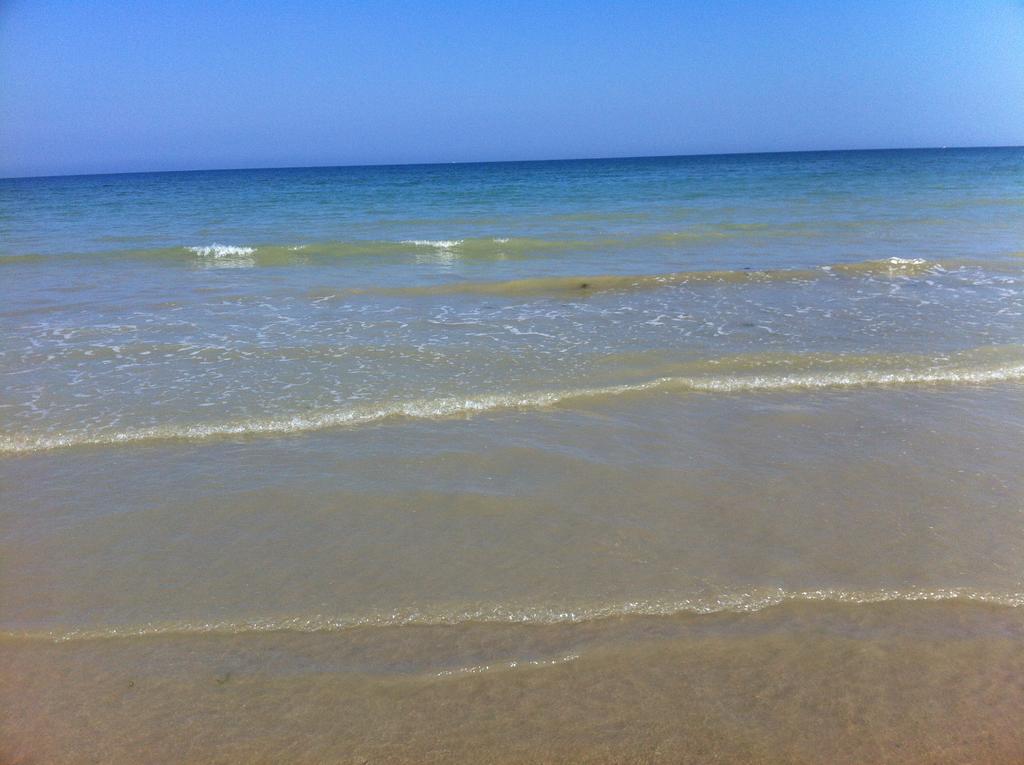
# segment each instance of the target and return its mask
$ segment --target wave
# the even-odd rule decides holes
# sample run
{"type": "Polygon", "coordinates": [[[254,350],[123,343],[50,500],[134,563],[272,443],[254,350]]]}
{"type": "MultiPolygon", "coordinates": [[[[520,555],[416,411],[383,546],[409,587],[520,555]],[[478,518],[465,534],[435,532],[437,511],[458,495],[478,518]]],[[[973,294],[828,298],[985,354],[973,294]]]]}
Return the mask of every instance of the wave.
{"type": "MultiPolygon", "coordinates": [[[[245,246],[213,244],[201,247],[185,247],[184,252],[199,258],[241,256],[252,257],[253,265],[266,266],[329,262],[334,260],[357,257],[388,258],[421,258],[425,254],[434,253],[471,260],[499,260],[514,259],[542,253],[585,246],[585,242],[508,236],[502,237],[468,237],[447,239],[361,240],[313,242],[286,245],[264,244],[245,246]]],[[[139,251],[135,254],[147,257],[177,258],[183,250],[171,249],[139,251]]]]}
{"type": "Polygon", "coordinates": [[[31,435],[7,434],[0,436],[0,453],[19,454],[82,446],[103,446],[163,440],[199,441],[219,437],[298,434],[339,427],[363,425],[393,419],[439,419],[515,409],[540,409],[576,400],[664,391],[724,394],[880,386],[983,384],[1024,380],[1024,360],[992,362],[992,348],[958,354],[959,363],[922,366],[919,357],[825,357],[809,355],[790,357],[758,355],[700,362],[699,369],[720,368],[720,373],[671,374],[634,382],[596,387],[515,393],[502,393],[420,399],[283,416],[194,424],[169,424],[106,432],[31,435]],[[731,368],[738,373],[721,373],[731,368]]]}
{"type": "Polygon", "coordinates": [[[461,240],[403,240],[399,243],[411,245],[418,247],[432,247],[438,249],[451,249],[461,245],[465,242],[461,240]]]}
{"type": "MultiPolygon", "coordinates": [[[[565,251],[604,254],[633,251],[656,251],[666,254],[694,252],[694,248],[739,236],[750,238],[798,235],[803,226],[780,227],[769,224],[723,224],[713,226],[693,226],[680,230],[625,233],[605,232],[587,236],[562,235],[556,231],[546,234],[520,236],[498,230],[489,235],[410,236],[405,238],[277,242],[223,243],[190,243],[169,247],[121,247],[116,249],[75,251],[45,255],[37,253],[10,253],[0,258],[0,263],[27,262],[41,258],[134,259],[202,264],[218,258],[251,257],[255,266],[293,265],[324,262],[351,257],[396,258],[401,261],[427,252],[446,253],[462,258],[495,260],[549,256],[565,251]]],[[[870,262],[887,266],[921,265],[916,260],[895,258],[870,262]]],[[[124,238],[124,243],[144,241],[143,237],[124,238]]],[[[107,238],[107,244],[117,244],[117,238],[107,238]]]]}
{"type": "Polygon", "coordinates": [[[256,266],[256,261],[253,255],[257,252],[255,247],[217,244],[187,247],[186,249],[197,256],[197,266],[210,269],[239,268],[250,268],[256,266]]]}
{"type": "Polygon", "coordinates": [[[943,273],[967,263],[929,261],[921,258],[908,259],[893,257],[886,259],[828,265],[815,268],[760,270],[756,269],[687,271],[641,275],[550,276],[491,282],[452,282],[438,285],[407,287],[357,288],[348,290],[346,294],[363,294],[423,296],[429,295],[464,294],[507,296],[579,295],[611,291],[637,291],[692,284],[794,282],[817,280],[840,276],[874,276],[890,278],[903,278],[943,273]]]}
{"type": "Polygon", "coordinates": [[[991,592],[965,587],[954,588],[847,590],[842,589],[796,590],[765,588],[676,600],[632,601],[573,608],[546,606],[468,606],[464,608],[412,608],[336,617],[317,615],[203,622],[185,621],[153,622],[97,628],[78,628],[29,631],[0,630],[0,639],[44,640],[54,642],[154,636],[220,635],[283,632],[337,632],[356,628],[418,626],[450,626],[464,624],[497,624],[534,625],[575,624],[622,617],[647,616],[709,615],[719,613],[752,613],[791,603],[830,603],[858,605],[898,602],[931,602],[954,601],[979,603],[1010,608],[1024,607],[1024,592],[991,592]]]}
{"type": "Polygon", "coordinates": [[[421,256],[426,252],[445,252],[461,258],[487,260],[505,260],[569,249],[582,249],[598,247],[600,243],[588,240],[549,239],[531,237],[495,236],[491,237],[466,237],[446,239],[357,240],[281,243],[225,244],[216,242],[208,244],[58,253],[47,255],[36,253],[0,255],[0,262],[13,264],[67,258],[84,258],[90,260],[147,260],[153,262],[185,263],[204,267],[215,261],[249,257],[253,266],[274,266],[325,263],[341,259],[359,257],[406,259],[421,256]]]}
{"type": "Polygon", "coordinates": [[[256,252],[255,247],[215,244],[203,246],[194,246],[186,247],[187,250],[201,257],[208,257],[219,258],[250,255],[256,252]]]}

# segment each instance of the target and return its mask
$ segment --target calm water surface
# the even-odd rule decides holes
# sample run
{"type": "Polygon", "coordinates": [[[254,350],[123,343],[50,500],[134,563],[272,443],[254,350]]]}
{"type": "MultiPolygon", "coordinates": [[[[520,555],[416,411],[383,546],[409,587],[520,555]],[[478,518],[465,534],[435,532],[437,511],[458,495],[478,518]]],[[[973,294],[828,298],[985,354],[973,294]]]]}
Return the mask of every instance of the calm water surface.
{"type": "Polygon", "coordinates": [[[1020,762],[1024,743],[1024,149],[820,153],[497,164],[177,173],[0,180],[0,697],[8,713],[0,728],[4,762],[712,761],[731,762],[1020,762]]]}

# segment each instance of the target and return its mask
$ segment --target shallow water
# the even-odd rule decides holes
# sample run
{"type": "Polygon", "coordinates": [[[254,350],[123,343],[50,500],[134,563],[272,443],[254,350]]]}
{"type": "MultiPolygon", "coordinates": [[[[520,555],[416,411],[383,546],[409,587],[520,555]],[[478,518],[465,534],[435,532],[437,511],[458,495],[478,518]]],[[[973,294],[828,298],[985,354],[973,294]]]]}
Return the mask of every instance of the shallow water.
{"type": "Polygon", "coordinates": [[[1019,450],[1024,427],[1024,149],[842,153],[424,167],[187,173],[0,181],[0,511],[0,642],[5,762],[535,761],[1014,762],[1024,757],[1024,472],[1019,450]]]}

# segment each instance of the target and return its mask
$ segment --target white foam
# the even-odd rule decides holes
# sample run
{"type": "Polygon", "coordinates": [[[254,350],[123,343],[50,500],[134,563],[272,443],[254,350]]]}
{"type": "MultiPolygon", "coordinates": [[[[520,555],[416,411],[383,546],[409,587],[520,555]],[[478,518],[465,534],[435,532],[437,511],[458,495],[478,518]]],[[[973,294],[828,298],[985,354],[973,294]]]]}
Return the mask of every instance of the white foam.
{"type": "Polygon", "coordinates": [[[186,249],[201,257],[226,258],[251,255],[256,252],[256,248],[245,246],[225,245],[214,243],[214,244],[203,246],[191,246],[186,249]]]}
{"type": "Polygon", "coordinates": [[[928,261],[922,258],[914,258],[910,259],[897,257],[891,257],[886,260],[891,265],[895,266],[910,265],[925,265],[928,261]]]}
{"type": "MultiPolygon", "coordinates": [[[[2,631],[0,638],[32,639],[57,642],[164,635],[236,634],[280,632],[336,632],[354,628],[434,625],[439,626],[471,623],[544,625],[575,624],[616,617],[645,616],[708,615],[718,613],[752,613],[789,603],[810,603],[819,602],[861,605],[895,602],[929,602],[958,601],[982,603],[1011,608],[1024,607],[1024,591],[992,592],[964,587],[911,589],[850,590],[834,588],[807,590],[775,588],[758,588],[742,591],[725,591],[709,597],[682,598],[677,600],[640,600],[574,607],[515,605],[476,606],[453,610],[405,609],[338,616],[319,614],[232,621],[202,622],[179,621],[44,631],[2,631]]],[[[538,662],[508,662],[504,668],[565,662],[577,659],[579,654],[570,654],[557,659],[538,662]]],[[[490,666],[463,668],[463,672],[486,671],[490,666]]]]}
{"type": "Polygon", "coordinates": [[[989,367],[958,367],[900,371],[869,370],[778,375],[679,376],[661,377],[644,382],[611,386],[518,394],[490,394],[467,398],[455,397],[413,400],[377,406],[346,408],[305,415],[253,419],[215,423],[182,425],[172,424],[110,432],[51,435],[0,435],[0,453],[24,453],[87,445],[109,445],[156,440],[202,440],[222,436],[274,435],[309,432],[343,426],[355,426],[393,418],[436,419],[509,409],[538,409],[577,399],[621,395],[661,389],[713,393],[749,393],[774,391],[925,384],[982,384],[1024,380],[1024,363],[989,367]]]}
{"type": "Polygon", "coordinates": [[[541,659],[535,660],[522,660],[462,667],[452,670],[445,670],[434,673],[434,677],[453,677],[470,674],[493,673],[491,672],[555,666],[580,659],[580,654],[569,654],[558,658],[545,660],[541,659]]]}
{"type": "Polygon", "coordinates": [[[431,247],[445,250],[454,248],[463,244],[463,240],[402,240],[401,243],[409,245],[427,247],[431,247]]]}

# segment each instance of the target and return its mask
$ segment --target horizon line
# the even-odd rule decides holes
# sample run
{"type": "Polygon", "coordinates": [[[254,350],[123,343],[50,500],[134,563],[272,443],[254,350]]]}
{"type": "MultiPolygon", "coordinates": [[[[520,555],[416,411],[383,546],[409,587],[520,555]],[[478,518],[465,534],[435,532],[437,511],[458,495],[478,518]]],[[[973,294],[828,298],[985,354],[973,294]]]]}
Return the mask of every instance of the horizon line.
{"type": "Polygon", "coordinates": [[[304,170],[436,167],[455,165],[516,164],[536,164],[561,162],[613,161],[716,157],[870,152],[897,151],[983,150],[990,149],[1022,149],[1024,145],[1002,145],[932,146],[875,147],[861,148],[774,150],[758,151],[702,152],[674,154],[592,156],[528,159],[478,160],[460,160],[429,162],[392,162],[325,165],[320,164],[247,167],[217,167],[162,170],[143,170],[79,173],[62,173],[42,175],[22,175],[0,176],[0,181],[19,180],[39,180],[59,178],[73,178],[184,173],[304,170]]]}

